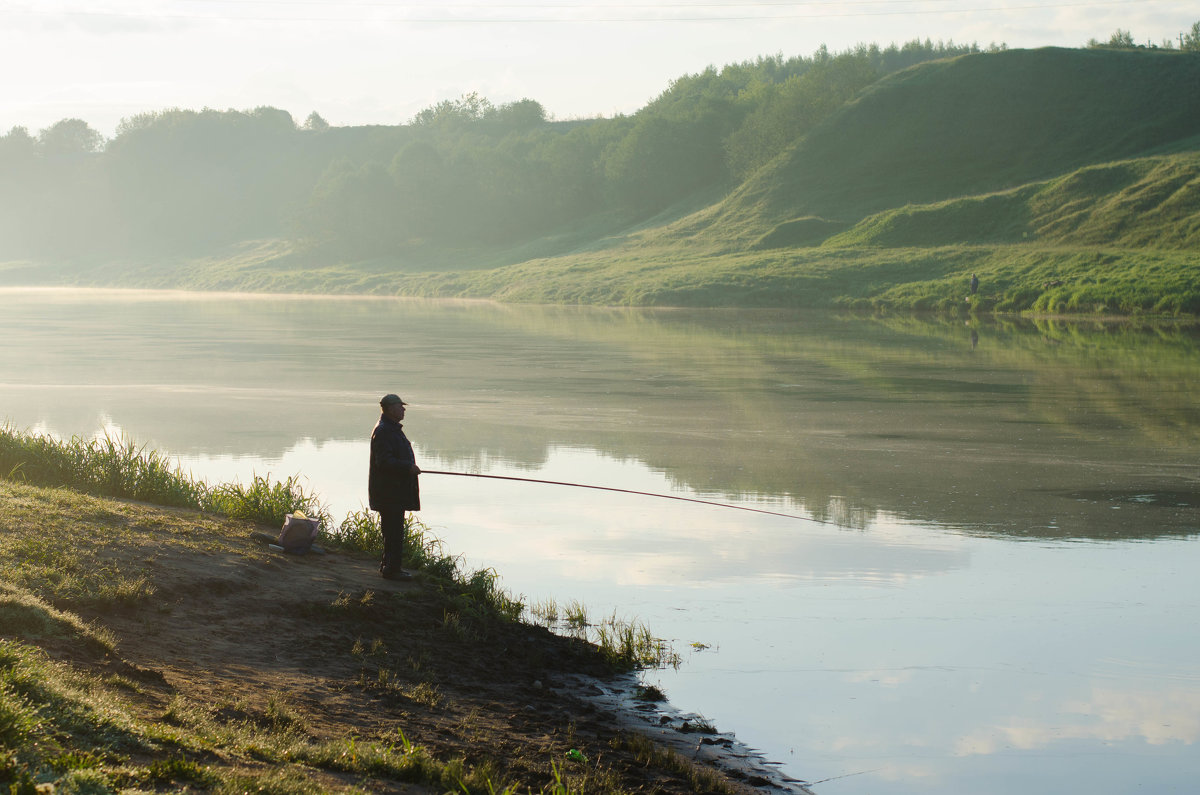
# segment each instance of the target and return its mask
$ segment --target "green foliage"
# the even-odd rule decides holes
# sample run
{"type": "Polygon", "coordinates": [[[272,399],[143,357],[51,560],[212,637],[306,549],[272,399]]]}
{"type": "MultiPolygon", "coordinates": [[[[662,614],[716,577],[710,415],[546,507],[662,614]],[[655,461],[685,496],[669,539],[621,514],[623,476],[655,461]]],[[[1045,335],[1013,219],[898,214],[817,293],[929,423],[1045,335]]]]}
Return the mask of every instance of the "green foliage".
{"type": "Polygon", "coordinates": [[[50,158],[73,157],[94,153],[100,149],[104,141],[103,136],[88,125],[85,121],[78,119],[65,119],[41,131],[38,136],[38,144],[43,155],[50,158]]]}
{"type": "Polygon", "coordinates": [[[1117,49],[1135,49],[1138,45],[1135,44],[1131,31],[1118,29],[1111,34],[1108,42],[1101,42],[1095,39],[1089,40],[1088,47],[1094,49],[1098,48],[1117,49]]]}
{"type": "Polygon", "coordinates": [[[254,475],[249,484],[234,483],[211,486],[184,473],[162,453],[137,446],[133,441],[108,437],[90,440],[75,436],[68,440],[58,440],[38,434],[20,432],[8,425],[0,426],[0,476],[40,485],[63,486],[91,494],[135,499],[157,504],[199,509],[270,525],[280,526],[287,513],[301,511],[330,527],[332,520],[316,496],[305,492],[297,476],[273,482],[269,476],[254,475]]]}
{"type": "Polygon", "coordinates": [[[1173,52],[1044,49],[974,54],[926,64],[882,78],[804,138],[798,146],[757,173],[725,203],[710,223],[713,229],[743,213],[775,222],[806,215],[854,221],[883,210],[1005,190],[1068,173],[1084,166],[1137,156],[1168,146],[1183,146],[1198,131],[1189,105],[1176,101],[1200,80],[1200,60],[1173,52]]]}
{"type": "Polygon", "coordinates": [[[819,60],[801,75],[794,76],[782,83],[763,87],[763,99],[738,129],[728,136],[725,145],[730,168],[735,176],[744,179],[827,118],[861,90],[879,78],[880,72],[864,48],[819,60]]]}
{"type": "Polygon", "coordinates": [[[111,652],[115,650],[115,642],[108,632],[86,624],[75,614],[57,609],[36,596],[8,582],[0,581],[0,635],[32,641],[49,638],[64,639],[78,638],[89,648],[102,652],[111,652]]]}
{"type": "Polygon", "coordinates": [[[318,256],[355,260],[483,246],[531,242],[604,212],[626,221],[646,218],[698,192],[728,186],[730,174],[745,175],[776,154],[879,75],[922,61],[978,49],[914,41],[897,48],[864,47],[836,56],[822,48],[810,58],[764,58],[682,77],[633,117],[552,122],[541,104],[529,98],[498,106],[475,93],[440,102],[416,114],[408,126],[333,129],[314,111],[300,128],[285,111],[267,107],[244,111],[170,109],[124,118],[108,145],[81,120],[67,119],[43,131],[31,149],[17,127],[0,142],[0,258],[23,256],[107,259],[170,254],[200,255],[243,240],[291,235],[318,256]]]}
{"type": "Polygon", "coordinates": [[[1189,31],[1181,36],[1181,50],[1187,52],[1200,52],[1200,21],[1196,21],[1191,27],[1189,31]]]}
{"type": "Polygon", "coordinates": [[[317,519],[325,528],[333,524],[327,510],[314,494],[306,493],[299,482],[299,477],[293,475],[282,481],[272,481],[270,477],[256,475],[252,476],[251,483],[244,485],[240,483],[222,484],[206,489],[199,506],[203,509],[229,516],[262,524],[281,525],[288,513],[302,512],[310,518],[317,519]]]}
{"type": "Polygon", "coordinates": [[[622,620],[613,615],[594,628],[595,642],[611,665],[616,669],[629,670],[656,667],[678,667],[680,659],[665,640],[653,636],[647,628],[639,623],[622,620]]]}
{"type": "Polygon", "coordinates": [[[166,457],[156,451],[139,448],[132,441],[108,437],[88,440],[77,436],[62,442],[42,435],[20,433],[10,426],[0,427],[0,475],[42,485],[62,485],[89,493],[142,500],[172,506],[199,507],[205,492],[204,486],[183,475],[166,457]]]}
{"type": "MultiPolygon", "coordinates": [[[[69,241],[84,240],[98,259],[134,249],[180,253],[170,269],[149,253],[144,264],[91,271],[95,278],[201,289],[372,293],[491,298],[515,301],[697,306],[890,307],[958,312],[1009,310],[1192,313],[1197,303],[1184,252],[1200,243],[1197,201],[1199,134],[1190,98],[1200,80],[1200,22],[1173,47],[1128,47],[1133,36],[1124,31],[1103,47],[1022,51],[917,41],[897,47],[862,46],[836,55],[822,49],[809,58],[762,58],[681,77],[632,117],[555,122],[531,99],[497,107],[477,94],[436,104],[398,128],[299,128],[282,111],[166,111],[127,119],[103,151],[54,159],[21,127],[0,140],[0,207],[0,258],[71,257],[69,241]],[[213,245],[286,231],[293,239],[210,258],[213,245]],[[983,270],[994,289],[966,301],[958,288],[972,270],[983,270]]],[[[78,279],[70,267],[38,271],[14,266],[0,272],[12,278],[78,279]]]]}

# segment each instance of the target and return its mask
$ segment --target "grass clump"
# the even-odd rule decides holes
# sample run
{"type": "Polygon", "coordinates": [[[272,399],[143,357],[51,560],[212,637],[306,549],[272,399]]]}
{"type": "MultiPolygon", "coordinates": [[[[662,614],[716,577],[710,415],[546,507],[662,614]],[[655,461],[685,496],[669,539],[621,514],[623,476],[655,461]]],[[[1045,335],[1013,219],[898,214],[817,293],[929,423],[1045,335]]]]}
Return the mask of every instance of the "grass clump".
{"type": "Polygon", "coordinates": [[[203,485],[181,474],[165,455],[136,445],[132,441],[110,437],[88,440],[76,436],[64,441],[37,434],[18,432],[8,424],[0,429],[0,473],[8,478],[40,485],[68,487],[85,493],[133,499],[169,506],[201,507],[206,490],[203,485]]]}
{"type": "Polygon", "coordinates": [[[110,653],[116,651],[116,640],[110,632],[98,626],[85,623],[75,614],[57,609],[36,596],[10,583],[0,581],[0,636],[17,637],[28,640],[41,640],[51,638],[78,638],[94,651],[110,653]]]}
{"type": "Polygon", "coordinates": [[[315,495],[304,491],[298,476],[293,475],[282,481],[272,481],[269,476],[260,476],[255,474],[249,484],[235,483],[204,487],[199,504],[191,507],[262,524],[281,524],[288,513],[300,512],[328,527],[332,522],[326,509],[315,495]]]}
{"type": "Polygon", "coordinates": [[[552,600],[543,600],[531,608],[531,613],[537,621],[548,628],[593,644],[597,647],[610,667],[624,671],[649,668],[679,667],[681,659],[666,640],[655,637],[642,623],[618,618],[615,614],[595,624],[589,621],[586,608],[581,602],[573,601],[562,607],[552,600]]]}
{"type": "Polygon", "coordinates": [[[595,627],[594,641],[610,664],[618,668],[630,670],[641,668],[678,667],[680,663],[680,656],[673,651],[667,641],[656,637],[640,622],[619,619],[614,614],[595,627]]]}
{"type": "Polygon", "coordinates": [[[709,769],[701,766],[673,751],[655,744],[642,735],[630,733],[624,733],[612,738],[611,747],[632,751],[643,764],[673,771],[686,777],[695,793],[719,793],[723,795],[733,795],[738,791],[727,781],[709,769]]]}
{"type": "Polygon", "coordinates": [[[296,475],[281,481],[272,481],[269,476],[253,476],[249,484],[220,484],[212,486],[185,473],[165,455],[123,438],[104,437],[90,440],[77,436],[64,440],[18,430],[7,424],[0,428],[0,477],[41,486],[64,487],[92,495],[131,499],[167,506],[189,508],[271,525],[281,524],[286,514],[301,511],[329,527],[330,517],[316,496],[305,492],[296,475]]]}

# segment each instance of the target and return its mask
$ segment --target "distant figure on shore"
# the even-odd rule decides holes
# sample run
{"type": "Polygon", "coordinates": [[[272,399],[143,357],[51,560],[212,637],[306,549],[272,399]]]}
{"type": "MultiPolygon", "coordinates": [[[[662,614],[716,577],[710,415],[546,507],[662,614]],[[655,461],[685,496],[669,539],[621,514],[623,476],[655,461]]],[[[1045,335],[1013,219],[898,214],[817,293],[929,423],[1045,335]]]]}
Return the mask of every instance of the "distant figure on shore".
{"type": "Polygon", "coordinates": [[[406,404],[396,394],[387,394],[380,401],[382,412],[371,436],[369,476],[369,507],[379,513],[384,546],[379,572],[385,579],[407,579],[412,574],[402,569],[405,535],[405,512],[420,510],[419,486],[418,477],[421,471],[415,462],[414,451],[402,428],[406,404]]]}
{"type": "Polygon", "coordinates": [[[979,284],[979,280],[976,274],[972,274],[970,279],[969,288],[972,295],[976,294],[979,284]]]}

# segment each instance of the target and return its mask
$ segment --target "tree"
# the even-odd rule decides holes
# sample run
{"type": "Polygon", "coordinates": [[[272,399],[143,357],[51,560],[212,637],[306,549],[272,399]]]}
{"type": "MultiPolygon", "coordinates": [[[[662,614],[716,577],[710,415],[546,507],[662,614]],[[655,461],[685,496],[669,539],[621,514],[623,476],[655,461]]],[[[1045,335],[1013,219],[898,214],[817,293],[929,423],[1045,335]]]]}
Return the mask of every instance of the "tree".
{"type": "Polygon", "coordinates": [[[302,129],[313,131],[323,131],[329,129],[330,124],[314,110],[306,119],[302,129]]]}
{"type": "Polygon", "coordinates": [[[501,133],[524,131],[536,128],[546,123],[547,115],[543,106],[537,101],[526,98],[518,101],[502,105],[489,114],[488,120],[495,129],[501,133]]]}
{"type": "Polygon", "coordinates": [[[879,73],[872,63],[872,53],[864,50],[818,59],[810,69],[800,76],[790,78],[781,85],[771,86],[756,110],[749,115],[741,126],[726,139],[725,148],[730,170],[740,178],[744,178],[767,162],[847,102],[863,88],[878,79],[879,73]]]}
{"type": "Polygon", "coordinates": [[[435,105],[418,112],[411,121],[413,126],[424,127],[433,127],[458,126],[465,122],[479,121],[494,111],[494,107],[490,101],[473,92],[465,95],[456,100],[445,100],[435,105]]]}
{"type": "Polygon", "coordinates": [[[77,156],[98,152],[104,141],[103,136],[81,119],[63,119],[50,127],[40,131],[38,138],[40,149],[45,156],[52,157],[77,156]]]}
{"type": "Polygon", "coordinates": [[[14,163],[30,161],[36,154],[37,148],[37,142],[29,133],[27,128],[20,126],[15,126],[5,135],[0,137],[0,169],[5,169],[14,163]]]}
{"type": "Polygon", "coordinates": [[[1183,35],[1181,42],[1181,50],[1187,52],[1200,52],[1200,21],[1196,21],[1192,26],[1189,32],[1183,35]]]}
{"type": "Polygon", "coordinates": [[[1134,42],[1131,31],[1120,29],[1116,29],[1112,34],[1107,42],[1100,42],[1095,39],[1089,40],[1087,47],[1094,49],[1100,48],[1113,49],[1135,49],[1139,47],[1134,42]]]}

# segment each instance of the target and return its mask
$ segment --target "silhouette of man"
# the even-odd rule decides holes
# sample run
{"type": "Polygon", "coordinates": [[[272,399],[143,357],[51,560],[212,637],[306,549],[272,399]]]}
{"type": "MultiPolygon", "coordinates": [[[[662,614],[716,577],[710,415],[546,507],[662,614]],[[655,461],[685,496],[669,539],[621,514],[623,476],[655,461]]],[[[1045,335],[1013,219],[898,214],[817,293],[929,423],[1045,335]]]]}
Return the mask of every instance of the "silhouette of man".
{"type": "Polygon", "coordinates": [[[402,428],[406,404],[396,394],[387,394],[380,400],[381,416],[371,435],[369,478],[369,507],[379,513],[384,546],[380,568],[381,575],[388,579],[403,579],[412,576],[401,568],[405,541],[405,512],[420,510],[419,486],[418,477],[421,471],[415,462],[414,451],[402,428]]]}

